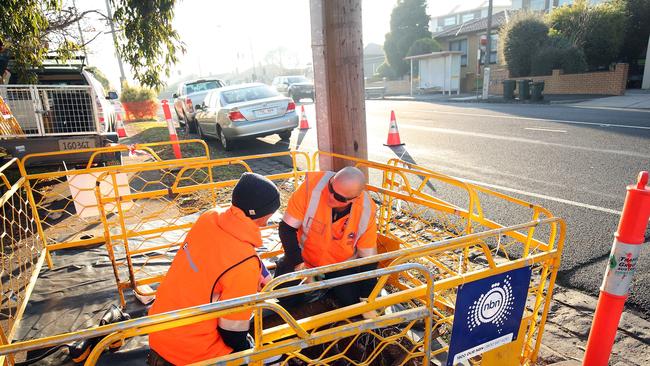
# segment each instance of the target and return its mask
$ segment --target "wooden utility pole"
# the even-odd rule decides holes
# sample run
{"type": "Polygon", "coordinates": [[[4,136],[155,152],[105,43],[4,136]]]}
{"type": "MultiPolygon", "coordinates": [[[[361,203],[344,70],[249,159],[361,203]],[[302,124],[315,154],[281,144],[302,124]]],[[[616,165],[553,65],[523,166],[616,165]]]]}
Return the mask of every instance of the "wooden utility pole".
{"type": "MultiPolygon", "coordinates": [[[[314,78],[316,101],[316,117],[318,144],[319,150],[367,159],[367,135],[365,119],[365,103],[363,69],[362,12],[361,0],[310,0],[314,78]]],[[[331,169],[337,170],[346,164],[342,161],[324,155],[320,156],[320,170],[331,169]]]]}

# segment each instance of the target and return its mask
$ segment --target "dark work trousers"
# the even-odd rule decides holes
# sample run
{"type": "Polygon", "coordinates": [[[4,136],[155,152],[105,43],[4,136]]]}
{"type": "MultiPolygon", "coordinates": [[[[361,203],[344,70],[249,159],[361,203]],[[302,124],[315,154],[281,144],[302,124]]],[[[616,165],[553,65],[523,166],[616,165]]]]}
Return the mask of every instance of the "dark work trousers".
{"type": "Polygon", "coordinates": [[[150,353],[148,355],[147,360],[147,364],[150,366],[174,366],[173,364],[165,360],[165,359],[152,349],[150,349],[150,353]]]}
{"type": "MultiPolygon", "coordinates": [[[[366,280],[353,282],[346,284],[337,286],[329,289],[328,294],[333,296],[334,299],[339,306],[343,307],[358,303],[361,298],[367,298],[374,288],[377,283],[377,279],[374,278],[366,280]]],[[[373,264],[350,268],[332,272],[325,274],[325,279],[329,279],[356,274],[376,269],[377,265],[373,264]]],[[[280,304],[285,307],[292,307],[302,303],[309,302],[309,299],[314,298],[313,294],[307,293],[281,298],[279,300],[280,304]]],[[[274,277],[277,277],[283,274],[294,272],[294,268],[284,261],[284,256],[277,262],[276,271],[274,277]]],[[[298,285],[300,281],[296,280],[281,284],[278,288],[288,287],[298,285]]]]}

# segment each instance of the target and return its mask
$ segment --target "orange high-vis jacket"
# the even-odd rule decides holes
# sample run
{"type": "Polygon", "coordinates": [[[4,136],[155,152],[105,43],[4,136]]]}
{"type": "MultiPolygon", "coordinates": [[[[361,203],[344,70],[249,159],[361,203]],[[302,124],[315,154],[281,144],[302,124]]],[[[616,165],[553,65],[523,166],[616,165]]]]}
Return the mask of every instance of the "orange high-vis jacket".
{"type": "MultiPolygon", "coordinates": [[[[220,301],[257,293],[261,270],[260,261],[256,254],[255,248],[263,245],[259,227],[238,208],[232,206],[225,211],[211,210],[201,215],[188,233],[184,242],[174,258],[168,272],[157,290],[156,299],[150,310],[149,315],[157,314],[189,307],[210,303],[217,294],[220,301]]],[[[223,342],[217,329],[219,319],[214,319],[149,334],[150,347],[166,360],[176,365],[183,365],[231,353],[232,349],[223,342]]],[[[224,316],[225,320],[248,321],[251,316],[251,310],[224,316]]]]}
{"type": "Polygon", "coordinates": [[[308,172],[305,180],[291,197],[285,214],[302,223],[298,231],[298,238],[301,246],[303,260],[308,267],[315,267],[338,263],[355,258],[360,250],[376,249],[377,234],[376,221],[376,205],[365,190],[359,197],[352,201],[350,214],[332,223],[332,210],[327,204],[327,195],[330,194],[326,184],[333,176],[334,172],[308,172]]]}

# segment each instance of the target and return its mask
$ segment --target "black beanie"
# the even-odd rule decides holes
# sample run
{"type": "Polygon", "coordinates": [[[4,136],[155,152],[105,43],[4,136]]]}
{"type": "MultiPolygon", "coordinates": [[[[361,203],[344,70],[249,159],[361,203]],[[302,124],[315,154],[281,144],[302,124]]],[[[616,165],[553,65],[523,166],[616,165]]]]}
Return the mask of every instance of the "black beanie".
{"type": "Polygon", "coordinates": [[[232,193],[232,204],[242,210],[249,218],[256,219],[275,212],[280,206],[280,196],[279,191],[275,184],[267,178],[259,174],[246,172],[242,174],[232,193]]]}

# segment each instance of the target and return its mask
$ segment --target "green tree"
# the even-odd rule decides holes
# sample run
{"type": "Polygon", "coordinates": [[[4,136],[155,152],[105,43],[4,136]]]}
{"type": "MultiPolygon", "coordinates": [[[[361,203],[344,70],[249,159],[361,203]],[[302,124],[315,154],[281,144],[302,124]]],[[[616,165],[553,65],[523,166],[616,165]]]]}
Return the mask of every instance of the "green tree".
{"type": "Polygon", "coordinates": [[[417,40],[431,37],[431,33],[428,29],[430,18],[426,11],[426,0],[398,0],[397,4],[391,13],[390,28],[390,32],[386,34],[385,38],[384,49],[387,61],[396,76],[401,76],[407,73],[409,69],[409,63],[403,60],[411,46],[417,40]]]}
{"type": "MultiPolygon", "coordinates": [[[[416,40],[411,46],[407,52],[407,56],[412,56],[426,54],[440,51],[441,47],[439,43],[434,39],[429,37],[416,40]]],[[[413,70],[414,74],[419,75],[419,63],[415,59],[413,62],[413,70]]]]}
{"type": "Polygon", "coordinates": [[[606,67],[617,60],[624,40],[627,19],[625,9],[625,4],[621,1],[616,0],[592,6],[585,0],[579,0],[572,6],[564,6],[555,9],[549,16],[549,23],[554,30],[571,40],[575,46],[582,49],[590,69],[596,69],[606,67]]]}
{"type": "Polygon", "coordinates": [[[589,28],[583,49],[587,62],[592,69],[606,67],[617,60],[619,53],[624,41],[626,20],[625,11],[620,2],[606,2],[593,7],[593,14],[589,22],[589,28]]]}
{"type": "Polygon", "coordinates": [[[620,59],[623,61],[636,64],[639,59],[644,59],[650,33],[650,0],[624,0],[625,15],[627,19],[624,38],[620,53],[620,59]]]}
{"type": "Polygon", "coordinates": [[[5,0],[2,6],[2,16],[0,16],[0,40],[14,60],[15,66],[11,71],[18,75],[21,82],[34,82],[35,76],[29,73],[29,69],[34,66],[39,66],[49,50],[41,43],[49,22],[44,12],[60,8],[60,0],[5,0]]]}
{"type": "Polygon", "coordinates": [[[510,76],[515,77],[526,76],[530,75],[534,52],[531,50],[537,50],[544,46],[548,41],[549,28],[538,14],[524,12],[515,16],[501,28],[500,37],[503,41],[503,54],[509,70],[510,76]]]}
{"type": "Polygon", "coordinates": [[[101,84],[105,92],[108,92],[110,89],[110,83],[109,81],[103,72],[96,67],[94,66],[89,66],[91,67],[86,67],[85,70],[86,70],[92,74],[101,84]]]}
{"type": "MultiPolygon", "coordinates": [[[[0,18],[0,38],[14,60],[12,72],[16,73],[22,82],[32,82],[36,79],[30,70],[41,65],[48,52],[54,52],[62,59],[68,59],[85,46],[72,37],[68,30],[72,27],[89,12],[101,13],[95,10],[80,13],[74,8],[62,8],[62,0],[4,0],[2,8],[3,14],[0,18]]],[[[118,49],[123,59],[131,66],[134,76],[141,84],[153,87],[160,87],[164,84],[161,79],[162,75],[169,75],[171,66],[178,61],[177,53],[184,50],[177,33],[171,25],[175,0],[152,0],[144,1],[122,0],[110,0],[115,10],[113,17],[117,30],[120,28],[118,49]]]]}
{"type": "Polygon", "coordinates": [[[377,74],[382,77],[385,77],[389,79],[392,79],[396,77],[395,73],[389,64],[385,61],[377,68],[377,74]]]}
{"type": "Polygon", "coordinates": [[[429,37],[430,38],[424,38],[416,40],[411,46],[407,52],[407,56],[411,56],[431,53],[440,51],[441,47],[439,43],[434,39],[429,37]]]}
{"type": "Polygon", "coordinates": [[[576,0],[571,6],[567,5],[555,8],[548,16],[548,21],[554,34],[558,34],[567,39],[575,46],[581,48],[583,47],[589,30],[589,22],[592,15],[590,11],[588,1],[584,0],[576,0]]]}

